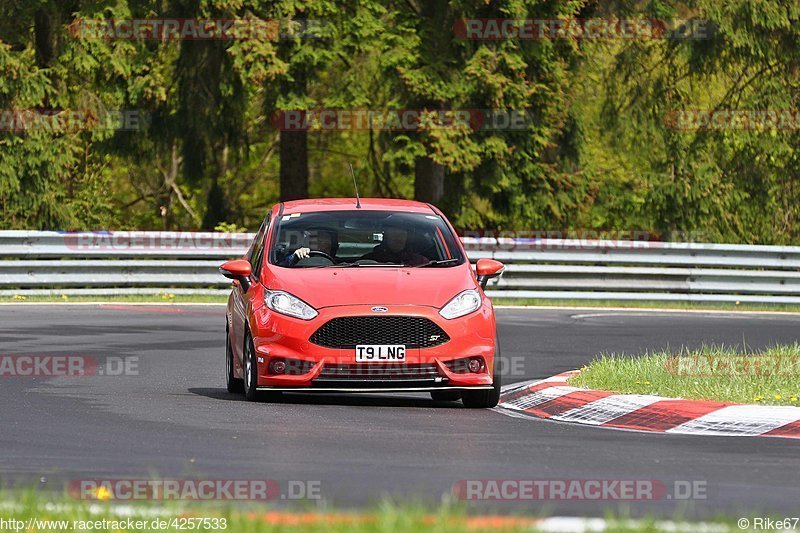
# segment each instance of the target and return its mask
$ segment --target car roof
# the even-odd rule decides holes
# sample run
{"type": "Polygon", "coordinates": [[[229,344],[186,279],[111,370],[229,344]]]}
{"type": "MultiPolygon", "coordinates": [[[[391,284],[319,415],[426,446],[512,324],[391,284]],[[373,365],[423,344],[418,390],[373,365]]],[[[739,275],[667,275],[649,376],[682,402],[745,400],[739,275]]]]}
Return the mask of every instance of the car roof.
{"type": "MultiPolygon", "coordinates": [[[[288,201],[283,204],[283,214],[352,210],[356,210],[356,198],[319,198],[288,201]]],[[[376,198],[360,198],[361,209],[370,210],[380,210],[425,213],[429,214],[434,212],[430,205],[422,202],[398,199],[376,198]]]]}

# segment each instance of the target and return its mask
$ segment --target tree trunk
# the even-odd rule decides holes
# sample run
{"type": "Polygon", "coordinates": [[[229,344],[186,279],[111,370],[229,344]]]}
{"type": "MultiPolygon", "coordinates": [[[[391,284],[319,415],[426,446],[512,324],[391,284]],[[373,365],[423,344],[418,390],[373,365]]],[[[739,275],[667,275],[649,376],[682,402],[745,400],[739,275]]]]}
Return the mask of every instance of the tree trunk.
{"type": "Polygon", "coordinates": [[[307,139],[308,135],[306,131],[281,131],[280,136],[280,200],[284,201],[308,198],[308,183],[309,173],[307,139]]]}
{"type": "Polygon", "coordinates": [[[441,200],[444,194],[444,184],[445,170],[443,166],[434,162],[430,157],[425,156],[416,159],[415,164],[415,174],[414,195],[416,200],[436,204],[441,200]]]}
{"type": "Polygon", "coordinates": [[[207,210],[204,216],[202,225],[204,230],[212,230],[221,222],[225,222],[227,217],[227,211],[224,193],[220,186],[216,175],[213,175],[211,186],[208,193],[207,200],[207,210]]]}
{"type": "Polygon", "coordinates": [[[52,67],[59,52],[59,44],[58,33],[61,20],[60,13],[58,9],[51,5],[45,5],[36,10],[34,17],[34,29],[36,56],[38,66],[42,68],[52,67]]]}

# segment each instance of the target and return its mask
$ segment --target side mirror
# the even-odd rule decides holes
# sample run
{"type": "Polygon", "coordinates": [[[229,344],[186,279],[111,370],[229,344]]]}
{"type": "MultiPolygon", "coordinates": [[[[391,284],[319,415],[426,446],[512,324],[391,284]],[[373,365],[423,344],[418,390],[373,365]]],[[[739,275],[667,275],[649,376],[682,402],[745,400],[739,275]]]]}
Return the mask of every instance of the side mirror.
{"type": "Polygon", "coordinates": [[[490,259],[484,258],[478,260],[476,265],[477,279],[482,289],[484,290],[489,279],[499,276],[503,273],[505,267],[503,263],[490,259]]]}
{"type": "Polygon", "coordinates": [[[239,260],[228,261],[219,267],[219,272],[225,277],[239,282],[244,292],[248,291],[250,287],[250,277],[252,270],[250,263],[245,260],[241,259],[239,260]]]}

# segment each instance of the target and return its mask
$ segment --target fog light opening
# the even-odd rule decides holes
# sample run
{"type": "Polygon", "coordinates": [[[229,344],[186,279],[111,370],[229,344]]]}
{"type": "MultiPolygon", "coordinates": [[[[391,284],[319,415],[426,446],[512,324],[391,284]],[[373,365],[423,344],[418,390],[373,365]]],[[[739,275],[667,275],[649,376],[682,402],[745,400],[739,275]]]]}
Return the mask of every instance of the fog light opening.
{"type": "Polygon", "coordinates": [[[282,360],[272,360],[269,365],[269,370],[271,374],[278,374],[278,375],[286,373],[286,362],[282,360]]]}
{"type": "Polygon", "coordinates": [[[478,358],[470,358],[468,364],[468,370],[472,373],[479,373],[483,367],[483,363],[482,359],[478,358]]]}

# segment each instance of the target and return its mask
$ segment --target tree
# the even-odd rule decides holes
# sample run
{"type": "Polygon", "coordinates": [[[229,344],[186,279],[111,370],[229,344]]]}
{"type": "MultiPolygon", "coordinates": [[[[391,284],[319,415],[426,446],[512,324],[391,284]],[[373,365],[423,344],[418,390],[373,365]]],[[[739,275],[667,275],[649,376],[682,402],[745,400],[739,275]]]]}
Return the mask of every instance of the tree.
{"type": "MultiPolygon", "coordinates": [[[[699,234],[703,240],[783,243],[797,238],[798,195],[797,129],[783,129],[774,122],[755,127],[755,122],[724,121],[720,127],[708,126],[709,117],[738,116],[749,121],[770,110],[776,114],[796,108],[800,33],[795,25],[800,15],[798,6],[770,0],[756,5],[743,1],[725,2],[701,1],[694,6],[692,19],[707,32],[690,38],[626,43],[617,50],[607,80],[606,124],[614,130],[618,151],[643,154],[640,163],[647,174],[649,194],[643,209],[650,213],[652,226],[666,234],[675,233],[677,238],[699,234]]],[[[654,15],[668,19],[685,10],[683,3],[653,3],[654,15]]]]}
{"type": "Polygon", "coordinates": [[[413,135],[397,135],[394,153],[387,156],[394,161],[413,162],[416,198],[426,201],[441,201],[460,225],[467,227],[507,226],[535,221],[542,223],[565,218],[556,207],[563,179],[556,171],[559,155],[557,144],[562,140],[565,121],[568,71],[575,49],[571,41],[466,40],[454,30],[465,19],[495,19],[560,18],[574,16],[579,5],[575,2],[544,2],[525,0],[496,3],[437,0],[430,2],[411,2],[402,3],[398,26],[406,32],[403,50],[396,53],[387,73],[405,97],[407,105],[433,111],[472,110],[470,127],[442,128],[434,126],[413,135]],[[523,128],[494,128],[482,121],[509,114],[526,117],[523,128]],[[444,198],[445,183],[454,194],[444,198]],[[484,127],[474,127],[476,121],[484,127]]]}

